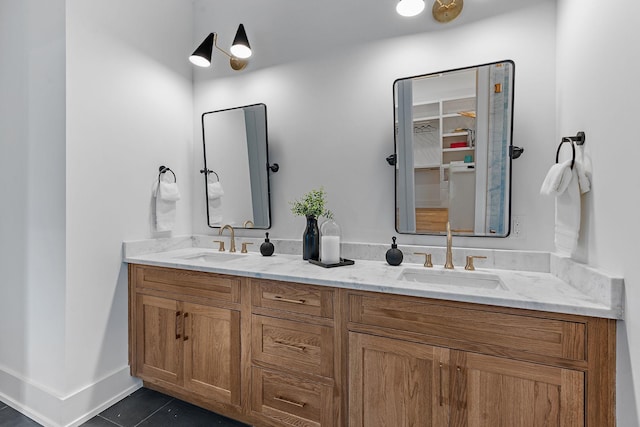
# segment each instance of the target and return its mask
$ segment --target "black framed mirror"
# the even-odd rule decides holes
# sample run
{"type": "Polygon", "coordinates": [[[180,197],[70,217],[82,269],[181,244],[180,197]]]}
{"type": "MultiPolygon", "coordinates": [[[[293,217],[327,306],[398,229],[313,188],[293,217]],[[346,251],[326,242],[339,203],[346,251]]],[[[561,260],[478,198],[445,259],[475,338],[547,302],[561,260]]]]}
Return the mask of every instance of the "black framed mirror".
{"type": "Polygon", "coordinates": [[[399,79],[393,83],[394,101],[395,153],[392,158],[395,168],[395,183],[396,231],[407,234],[446,234],[446,223],[450,223],[453,235],[507,237],[510,230],[510,216],[512,137],[515,63],[509,60],[486,64],[399,79]]]}
{"type": "Polygon", "coordinates": [[[266,104],[256,104],[202,113],[202,120],[204,164],[205,190],[208,227],[217,228],[228,224],[236,228],[268,229],[271,225],[269,170],[274,170],[269,166],[268,150],[267,117],[266,104]]]}

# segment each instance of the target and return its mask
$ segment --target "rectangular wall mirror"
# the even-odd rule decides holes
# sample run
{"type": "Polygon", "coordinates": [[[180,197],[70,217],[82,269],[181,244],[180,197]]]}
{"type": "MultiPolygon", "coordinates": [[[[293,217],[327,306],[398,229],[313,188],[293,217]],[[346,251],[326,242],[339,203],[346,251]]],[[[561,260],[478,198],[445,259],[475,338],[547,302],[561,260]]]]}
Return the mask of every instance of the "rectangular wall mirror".
{"type": "Polygon", "coordinates": [[[228,224],[236,228],[251,228],[266,229],[270,228],[270,196],[266,104],[255,104],[246,106],[208,112],[202,114],[203,145],[204,158],[205,192],[207,203],[207,218],[209,227],[216,228],[228,224]]]}
{"type": "Polygon", "coordinates": [[[399,79],[394,82],[396,217],[396,229],[399,233],[418,234],[446,234],[447,220],[455,235],[507,237],[510,228],[511,158],[513,107],[514,64],[511,60],[399,79]]]}

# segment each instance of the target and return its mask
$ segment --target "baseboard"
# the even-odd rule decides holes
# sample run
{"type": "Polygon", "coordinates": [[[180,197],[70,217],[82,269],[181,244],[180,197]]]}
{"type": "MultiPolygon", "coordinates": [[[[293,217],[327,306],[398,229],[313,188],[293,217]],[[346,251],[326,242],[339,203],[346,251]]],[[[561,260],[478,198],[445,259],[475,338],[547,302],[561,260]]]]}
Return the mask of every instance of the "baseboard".
{"type": "Polygon", "coordinates": [[[125,366],[88,385],[65,396],[21,376],[7,369],[0,368],[0,399],[11,407],[46,427],[73,427],[78,426],[142,386],[142,382],[138,379],[130,376],[129,367],[125,366]]]}

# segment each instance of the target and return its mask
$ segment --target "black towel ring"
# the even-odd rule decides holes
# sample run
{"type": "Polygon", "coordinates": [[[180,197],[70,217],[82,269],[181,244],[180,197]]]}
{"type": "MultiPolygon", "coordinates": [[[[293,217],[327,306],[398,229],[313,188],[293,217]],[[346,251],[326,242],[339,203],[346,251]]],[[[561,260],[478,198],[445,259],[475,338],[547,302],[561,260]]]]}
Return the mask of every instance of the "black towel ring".
{"type": "Polygon", "coordinates": [[[559,160],[559,154],[563,143],[567,142],[571,144],[572,150],[572,156],[571,169],[573,169],[575,163],[575,159],[576,153],[575,144],[580,145],[584,145],[586,137],[585,132],[581,131],[574,136],[563,137],[558,147],[556,154],[556,164],[559,160]]]}
{"type": "Polygon", "coordinates": [[[172,174],[174,178],[174,183],[178,181],[177,180],[175,173],[169,168],[164,166],[160,166],[159,169],[158,182],[160,182],[162,174],[166,173],[167,171],[172,173],[172,174]]]}
{"type": "Polygon", "coordinates": [[[201,173],[205,174],[205,179],[209,174],[213,173],[216,177],[218,182],[220,181],[219,176],[215,171],[208,169],[201,169],[200,172],[201,173]]]}

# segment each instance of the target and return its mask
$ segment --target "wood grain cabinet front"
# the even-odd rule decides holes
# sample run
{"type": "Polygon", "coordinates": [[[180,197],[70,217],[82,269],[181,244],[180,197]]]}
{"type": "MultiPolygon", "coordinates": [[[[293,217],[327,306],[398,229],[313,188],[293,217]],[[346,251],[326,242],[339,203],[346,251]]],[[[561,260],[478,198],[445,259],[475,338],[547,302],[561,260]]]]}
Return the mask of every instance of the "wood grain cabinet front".
{"type": "Polygon", "coordinates": [[[332,379],[334,374],[334,331],[332,327],[315,324],[263,316],[253,315],[252,320],[252,353],[254,361],[271,365],[278,368],[302,373],[306,373],[332,379]]]}
{"type": "Polygon", "coordinates": [[[333,386],[313,381],[280,371],[270,370],[254,366],[252,370],[252,402],[251,406],[255,416],[263,423],[275,426],[320,427],[332,427],[338,425],[333,408],[333,386]]]}
{"type": "Polygon", "coordinates": [[[132,374],[143,379],[147,386],[252,425],[274,427],[381,427],[394,426],[457,427],[615,427],[615,320],[345,289],[130,264],[129,358],[132,374]]]}
{"type": "MultiPolygon", "coordinates": [[[[131,298],[133,303],[130,315],[131,364],[132,374],[144,380],[146,384],[155,386],[163,391],[172,390],[185,394],[194,394],[203,399],[236,408],[241,404],[241,314],[240,310],[184,301],[165,292],[163,297],[145,294],[149,288],[137,288],[133,285],[131,298]]],[[[201,301],[211,303],[210,294],[201,301]]],[[[133,271],[139,277],[144,276],[143,272],[133,271]]],[[[179,286],[181,282],[175,282],[173,286],[179,286]]],[[[226,296],[222,301],[229,301],[226,296]]]]}
{"type": "Polygon", "coordinates": [[[358,292],[347,292],[349,320],[349,426],[383,427],[394,417],[401,417],[401,425],[468,427],[596,427],[615,427],[615,321],[611,320],[407,297],[358,292]],[[425,379],[421,385],[415,376],[425,379]]]}

